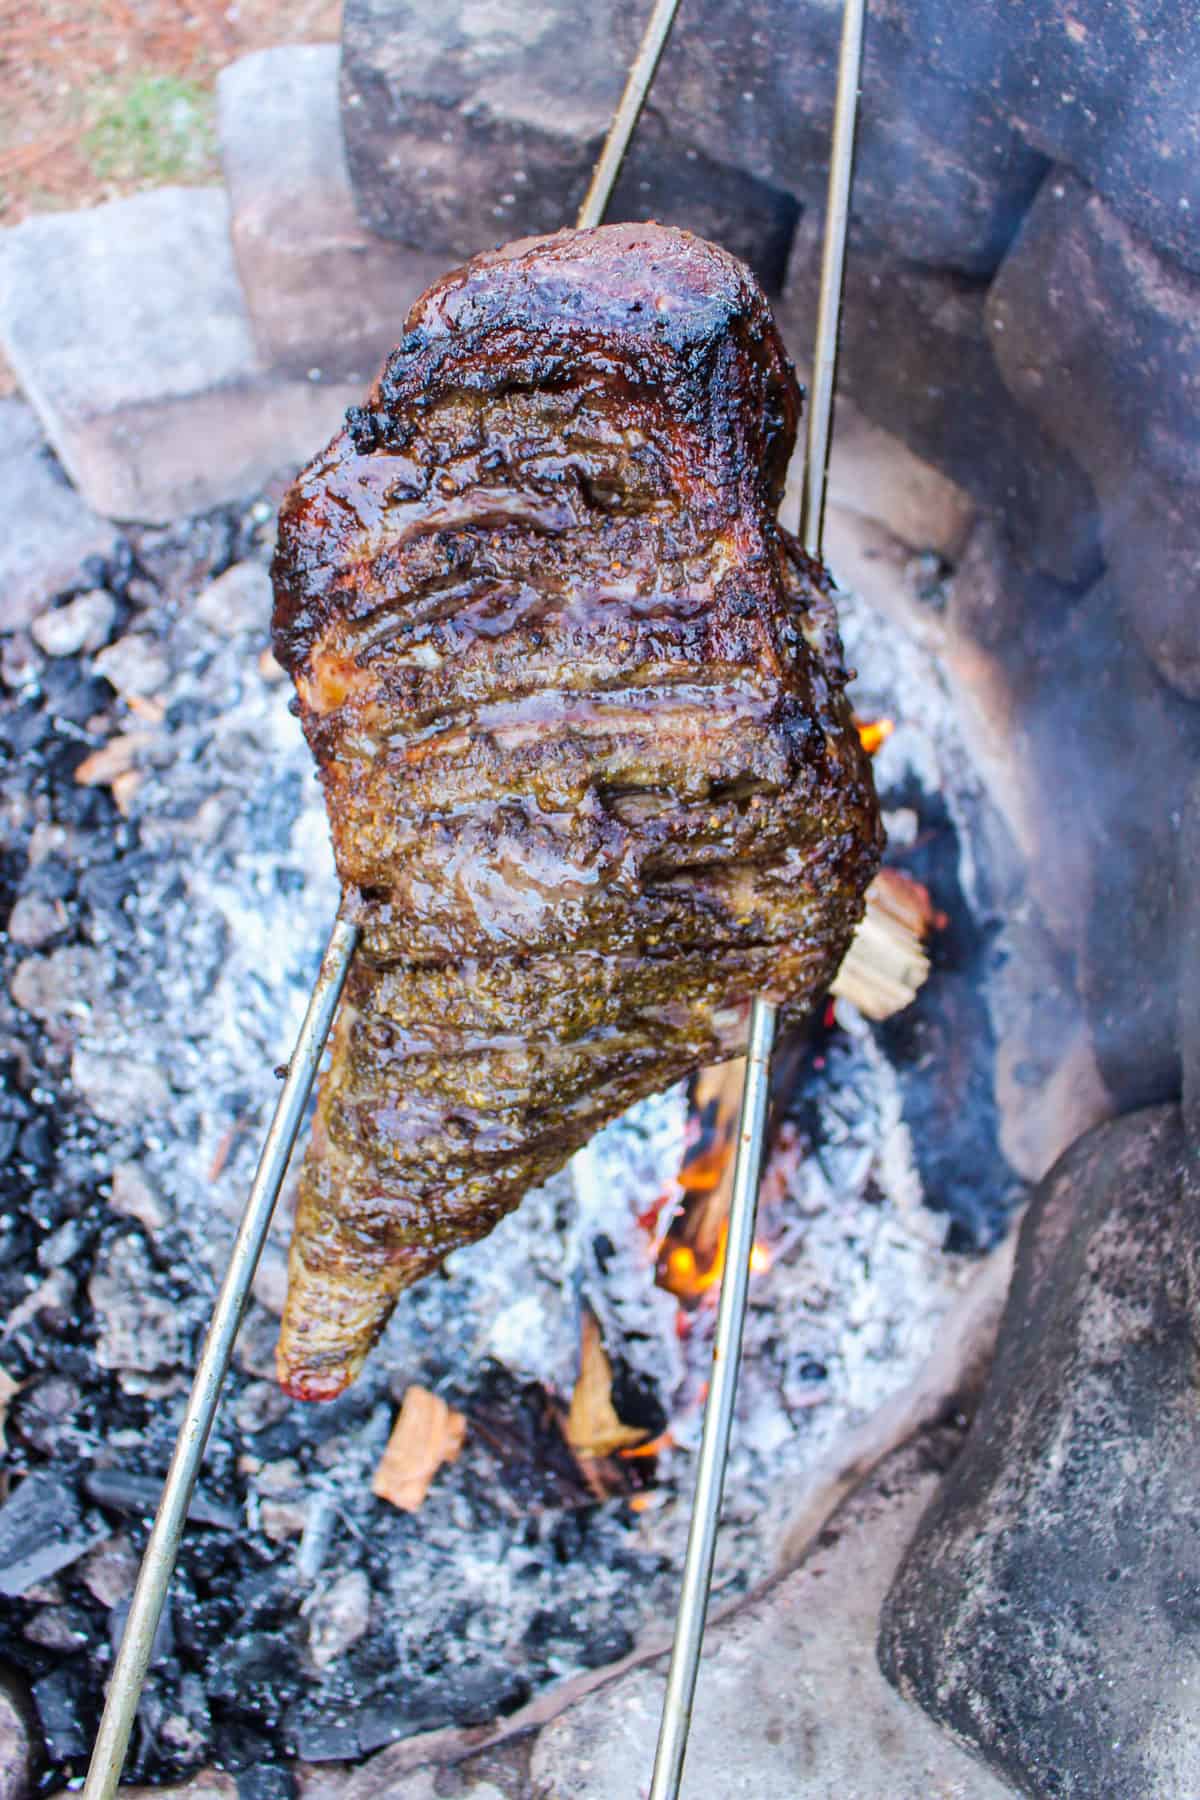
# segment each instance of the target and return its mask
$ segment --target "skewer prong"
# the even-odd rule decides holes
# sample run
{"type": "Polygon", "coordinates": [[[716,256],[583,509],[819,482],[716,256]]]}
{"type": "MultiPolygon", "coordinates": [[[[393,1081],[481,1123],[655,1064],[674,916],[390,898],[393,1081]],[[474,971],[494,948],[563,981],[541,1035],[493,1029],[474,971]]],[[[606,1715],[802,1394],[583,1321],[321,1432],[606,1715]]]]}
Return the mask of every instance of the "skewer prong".
{"type": "Polygon", "coordinates": [[[308,1005],[232,1250],[230,1262],[219,1293],[121,1639],[84,1790],[84,1800],[111,1800],[117,1789],[194,1486],[221,1395],[240,1322],[314,1078],[346,978],[359,930],[339,911],[308,1005]]]}
{"type": "MultiPolygon", "coordinates": [[[[713,1352],[713,1374],[706,1411],[679,1606],[649,1800],[678,1800],[711,1584],[715,1544],[741,1356],[743,1328],[765,1140],[771,1057],[777,1009],[761,996],[754,1001],[738,1133],[737,1161],[730,1207],[727,1252],[713,1352]]],[[[806,551],[819,559],[821,552],[844,265],[865,17],[865,0],[845,0],[834,117],[829,184],[799,535],[806,551]]]]}
{"type": "Polygon", "coordinates": [[[602,222],[634,129],[649,91],[676,14],[679,0],[655,0],[643,37],[628,76],[576,221],[578,229],[590,228],[602,222]]]}
{"type": "Polygon", "coordinates": [[[821,557],[828,462],[832,436],[832,420],[855,133],[864,36],[865,0],[845,0],[831,147],[831,156],[808,423],[799,535],[805,551],[817,558],[821,557]]]}
{"type": "Polygon", "coordinates": [[[777,1021],[777,1007],[760,996],[753,1004],[738,1136],[725,1271],[721,1285],[713,1359],[677,1620],[649,1800],[673,1800],[679,1793],[703,1637],[736,1394],[769,1101],[770,1063],[777,1021]]]}

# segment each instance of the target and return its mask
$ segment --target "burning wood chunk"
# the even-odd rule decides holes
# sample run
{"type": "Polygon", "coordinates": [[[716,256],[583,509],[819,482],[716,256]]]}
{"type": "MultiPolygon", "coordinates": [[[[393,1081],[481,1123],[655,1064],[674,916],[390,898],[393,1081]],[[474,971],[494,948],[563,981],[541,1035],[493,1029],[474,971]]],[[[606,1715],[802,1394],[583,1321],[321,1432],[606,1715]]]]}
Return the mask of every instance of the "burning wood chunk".
{"type": "MultiPolygon", "coordinates": [[[[685,1198],[661,1243],[656,1270],[657,1284],[678,1297],[684,1307],[693,1308],[723,1275],[733,1181],[737,1128],[746,1064],[741,1057],[699,1070],[689,1097],[694,1140],[678,1176],[685,1198]]],[[[928,977],[930,964],[922,945],[931,928],[944,922],[925,887],[898,869],[884,868],[867,891],[865,913],[830,991],[853,1002],[868,1019],[884,1020],[910,1004],[928,977]]],[[[770,1258],[764,1246],[756,1245],[752,1254],[762,1267],[770,1258]]],[[[860,724],[864,745],[868,728],[860,724]]]]}
{"type": "Polygon", "coordinates": [[[604,1348],[598,1323],[589,1309],[584,1310],[581,1338],[580,1369],[563,1431],[568,1443],[578,1458],[602,1459],[622,1450],[644,1444],[651,1434],[645,1429],[627,1425],[620,1420],[612,1399],[612,1366],[604,1348]]]}
{"type": "Polygon", "coordinates": [[[833,994],[851,1001],[866,1017],[876,1021],[885,1020],[911,1003],[929,975],[929,960],[922,946],[929,932],[941,920],[925,887],[898,869],[883,868],[868,889],[866,910],[831,988],[833,994]]]}
{"type": "Polygon", "coordinates": [[[383,1456],[372,1481],[372,1493],[396,1507],[413,1514],[420,1509],[440,1466],[456,1461],[465,1440],[466,1418],[435,1394],[417,1384],[408,1388],[383,1456]]]}

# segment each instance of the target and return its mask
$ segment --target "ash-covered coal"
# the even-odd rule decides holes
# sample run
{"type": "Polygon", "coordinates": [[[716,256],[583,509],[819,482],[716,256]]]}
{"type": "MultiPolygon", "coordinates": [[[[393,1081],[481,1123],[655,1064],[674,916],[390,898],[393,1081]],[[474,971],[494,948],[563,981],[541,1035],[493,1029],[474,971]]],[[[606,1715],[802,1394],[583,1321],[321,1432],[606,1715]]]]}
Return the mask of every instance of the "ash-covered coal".
{"type": "MultiPolygon", "coordinates": [[[[0,1000],[0,1369],[9,1379],[6,1513],[55,1488],[70,1556],[45,1572],[9,1571],[18,1593],[0,1602],[0,1659],[24,1672],[42,1728],[48,1787],[80,1774],[203,1329],[253,1168],[336,899],[320,794],[266,638],[272,506],[264,502],[136,536],[113,563],[88,569],[87,647],[52,656],[31,637],[6,639],[0,664],[0,812],[5,824],[0,1000]]],[[[671,1616],[685,1541],[714,1308],[686,1314],[653,1283],[655,1202],[673,1200],[685,1129],[685,1096],[677,1089],[634,1110],[493,1233],[407,1297],[360,1383],[332,1406],[308,1409],[280,1393],[271,1369],[288,1225],[286,1199],[262,1266],[197,1496],[132,1746],[129,1778],[160,1781],[216,1761],[252,1789],[287,1757],[348,1760],[419,1730],[510,1710],[552,1679],[611,1660],[671,1616]],[[614,1497],[601,1501],[562,1437],[586,1306],[600,1324],[621,1417],[666,1438],[656,1458],[627,1464],[614,1497]],[[441,1394],[467,1417],[466,1443],[412,1516],[372,1496],[371,1481],[405,1390],[415,1382],[441,1394]]],[[[767,1572],[805,1476],[919,1367],[968,1266],[944,1250],[948,1216],[963,1247],[993,1232],[1006,1196],[942,1171],[931,1188],[917,1135],[943,1080],[920,1036],[898,1049],[847,1009],[813,1047],[765,1181],[761,1231],[772,1265],[752,1283],[745,1369],[715,1586],[727,1597],[767,1572]]],[[[968,983],[977,983],[986,914],[972,862],[980,801],[937,673],[896,632],[852,605],[845,614],[851,659],[862,671],[859,711],[899,721],[876,764],[903,860],[937,844],[932,878],[968,983]]],[[[960,1010],[973,1068],[991,1055],[980,1004],[960,1010]]],[[[52,619],[78,598],[46,596],[52,619]]]]}

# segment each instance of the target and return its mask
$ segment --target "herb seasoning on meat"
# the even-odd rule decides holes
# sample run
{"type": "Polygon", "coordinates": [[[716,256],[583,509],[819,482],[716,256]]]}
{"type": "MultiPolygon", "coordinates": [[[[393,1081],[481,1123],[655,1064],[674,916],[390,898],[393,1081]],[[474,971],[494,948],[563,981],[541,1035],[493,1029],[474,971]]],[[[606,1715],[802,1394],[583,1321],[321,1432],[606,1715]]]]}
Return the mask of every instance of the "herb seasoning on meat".
{"type": "Polygon", "coordinates": [[[879,823],[869,767],[851,722],[828,579],[776,523],[801,395],[761,291],[740,262],[688,233],[652,225],[616,225],[522,241],[477,258],[422,297],[367,403],[293,485],[282,512],[275,567],[275,652],[295,680],[304,730],[322,772],[338,869],[363,932],[336,1028],[301,1184],[279,1358],[280,1380],[297,1397],[332,1398],[353,1378],[402,1291],[494,1224],[628,1104],[742,1048],[751,996],[762,989],[801,1016],[825,990],[846,950],[878,861],[879,823]]]}

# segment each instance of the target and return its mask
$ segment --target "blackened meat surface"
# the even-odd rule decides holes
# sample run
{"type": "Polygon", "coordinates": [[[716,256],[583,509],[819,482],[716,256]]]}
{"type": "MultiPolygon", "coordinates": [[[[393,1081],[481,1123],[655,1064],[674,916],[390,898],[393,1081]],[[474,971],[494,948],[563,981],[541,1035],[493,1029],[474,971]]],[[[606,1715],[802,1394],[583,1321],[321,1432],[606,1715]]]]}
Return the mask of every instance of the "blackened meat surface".
{"type": "Polygon", "coordinates": [[[761,290],[737,260],[683,231],[623,224],[513,244],[448,275],[418,302],[368,402],[295,483],[282,510],[276,565],[275,649],[296,683],[303,726],[322,772],[339,872],[362,928],[302,1177],[278,1365],[285,1386],[300,1397],[329,1398],[352,1379],[402,1291],[494,1224],[627,1104],[742,1046],[750,997],[761,989],[802,1012],[823,992],[845,951],[878,859],[878,818],[869,770],[850,719],[827,580],[776,524],[800,396],[761,290]]]}

